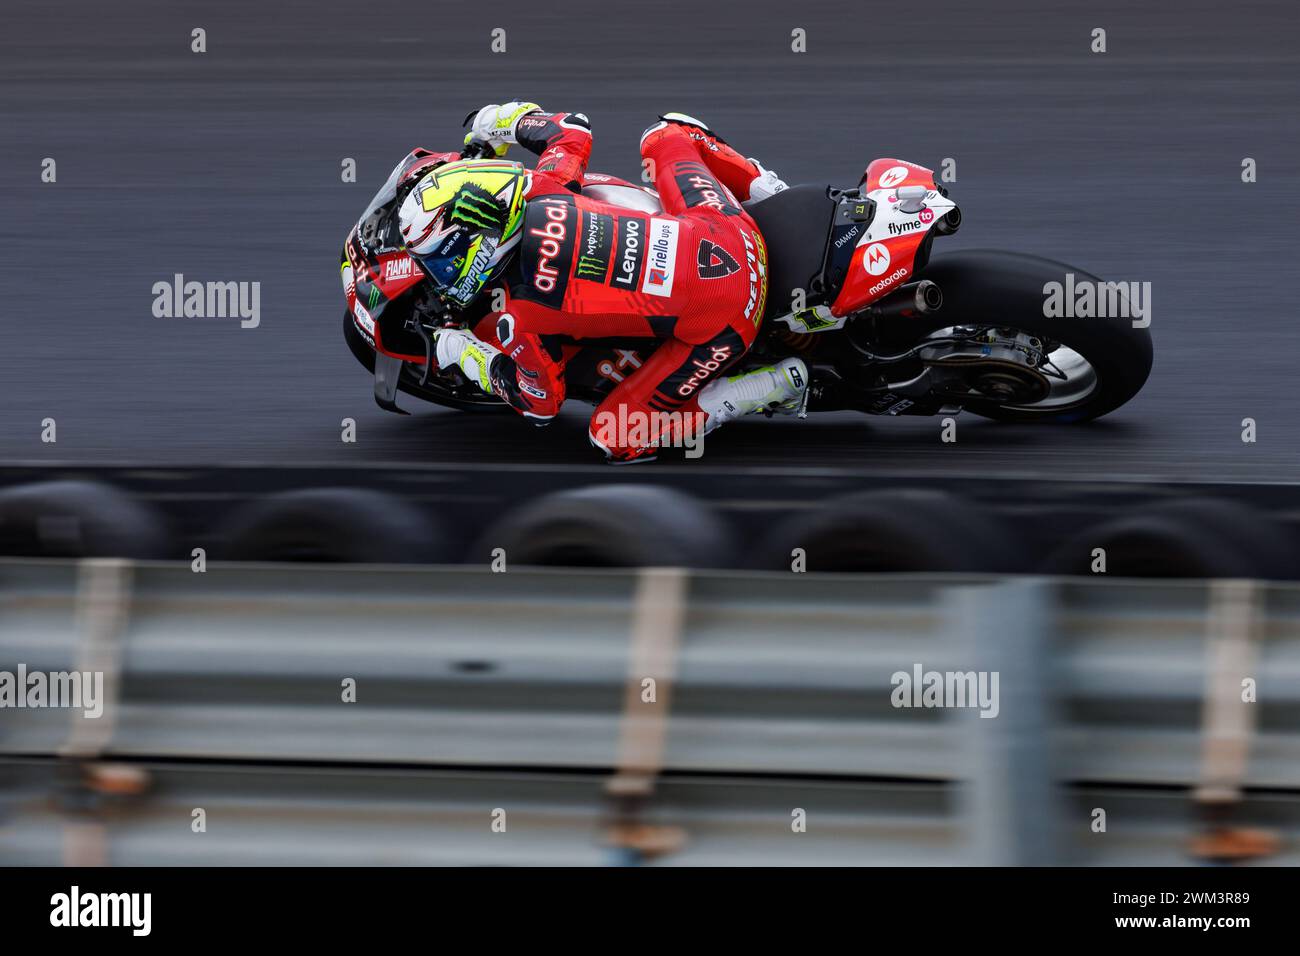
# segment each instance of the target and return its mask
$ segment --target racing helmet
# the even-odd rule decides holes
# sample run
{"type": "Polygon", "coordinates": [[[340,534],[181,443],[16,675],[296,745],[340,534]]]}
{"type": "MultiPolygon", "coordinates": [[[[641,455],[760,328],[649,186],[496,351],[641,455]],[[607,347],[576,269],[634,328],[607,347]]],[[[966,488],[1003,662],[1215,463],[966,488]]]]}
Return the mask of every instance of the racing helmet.
{"type": "Polygon", "coordinates": [[[451,304],[464,308],[503,271],[521,235],[528,175],[522,164],[495,159],[465,159],[441,165],[422,177],[404,200],[398,212],[398,225],[406,250],[415,258],[439,295],[451,304]]]}

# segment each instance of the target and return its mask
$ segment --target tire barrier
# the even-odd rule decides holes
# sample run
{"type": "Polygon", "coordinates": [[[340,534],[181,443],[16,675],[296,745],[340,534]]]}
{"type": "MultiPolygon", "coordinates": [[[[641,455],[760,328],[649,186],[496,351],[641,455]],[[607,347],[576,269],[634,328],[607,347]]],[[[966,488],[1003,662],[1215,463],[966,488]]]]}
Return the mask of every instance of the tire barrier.
{"type": "Polygon", "coordinates": [[[324,488],[285,492],[262,498],[240,508],[231,516],[226,546],[218,552],[225,559],[247,561],[307,561],[341,563],[440,563],[452,558],[451,542],[438,532],[431,517],[411,504],[377,491],[353,488],[324,488]]]}
{"type": "Polygon", "coordinates": [[[218,489],[225,473],[214,470],[206,479],[209,499],[224,500],[225,507],[193,507],[188,493],[81,478],[24,482],[0,489],[0,556],[187,558],[197,544],[224,560],[490,565],[499,554],[513,566],[744,568],[820,572],[1038,573],[1148,578],[1207,578],[1300,579],[1300,550],[1294,507],[1276,490],[1261,506],[1220,494],[1178,496],[1144,487],[1138,495],[1094,497],[1086,509],[1066,485],[1022,482],[1001,497],[906,486],[907,477],[890,477],[891,487],[831,495],[766,493],[752,485],[738,500],[709,500],[702,489],[614,481],[540,493],[514,502],[499,494],[476,495],[473,483],[427,485],[422,475],[385,485],[294,487],[278,472],[278,490],[260,494],[256,480],[223,495],[218,489]],[[433,507],[453,499],[457,508],[433,507]]]}
{"type": "Polygon", "coordinates": [[[646,566],[725,567],[736,556],[730,529],[707,505],[683,493],[652,485],[592,486],[545,495],[508,513],[488,530],[467,557],[470,562],[488,561],[493,549],[502,548],[512,562],[527,565],[598,567],[641,567],[646,566]]]}
{"type": "Polygon", "coordinates": [[[858,572],[1001,572],[1014,566],[1014,541],[993,521],[956,496],[938,491],[891,490],[856,494],[833,499],[807,513],[797,513],[779,524],[757,550],[757,567],[772,570],[790,568],[796,549],[804,551],[807,571],[858,572]]]}
{"type": "Polygon", "coordinates": [[[1050,556],[1045,566],[1053,573],[1068,575],[1091,574],[1095,549],[1104,549],[1107,574],[1126,577],[1224,578],[1284,579],[1294,577],[1297,570],[1293,545],[1282,529],[1266,516],[1239,502],[1207,498],[1195,498],[1162,503],[1142,510],[1136,510],[1078,533],[1050,556]]]}
{"type": "Polygon", "coordinates": [[[168,557],[168,531],[162,517],[152,508],[109,484],[80,480],[59,480],[18,485],[0,490],[0,554],[11,556],[44,557],[124,557],[141,559],[168,557]]]}

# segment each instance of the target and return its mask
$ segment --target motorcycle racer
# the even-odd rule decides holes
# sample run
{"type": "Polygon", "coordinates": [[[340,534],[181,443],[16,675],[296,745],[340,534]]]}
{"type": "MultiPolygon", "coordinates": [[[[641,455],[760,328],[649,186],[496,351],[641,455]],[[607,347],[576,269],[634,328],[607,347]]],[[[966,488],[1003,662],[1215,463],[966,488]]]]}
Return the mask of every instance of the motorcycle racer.
{"type": "Polygon", "coordinates": [[[447,163],[429,172],[413,189],[398,212],[402,239],[445,299],[464,309],[493,286],[500,289],[498,308],[470,330],[446,329],[436,335],[438,367],[458,366],[469,379],[539,424],[553,419],[565,399],[564,365],[580,339],[660,339],[662,344],[606,397],[592,417],[589,439],[613,461],[648,460],[656,446],[678,443],[681,428],[707,430],[755,410],[797,412],[806,394],[808,371],[798,357],[729,378],[724,376],[755,340],[767,296],[766,251],[763,236],[739,202],[768,196],[786,187],[777,177],[739,154],[700,122],[682,114],[665,114],[641,138],[641,153],[658,191],[664,213],[654,214],[598,201],[579,192],[591,147],[590,123],[582,113],[545,113],[536,104],[516,102],[480,109],[465,141],[489,145],[498,158],[447,163]],[[532,172],[502,159],[510,144],[518,144],[540,156],[532,172]],[[635,429],[609,429],[610,421],[643,423],[635,429]]]}

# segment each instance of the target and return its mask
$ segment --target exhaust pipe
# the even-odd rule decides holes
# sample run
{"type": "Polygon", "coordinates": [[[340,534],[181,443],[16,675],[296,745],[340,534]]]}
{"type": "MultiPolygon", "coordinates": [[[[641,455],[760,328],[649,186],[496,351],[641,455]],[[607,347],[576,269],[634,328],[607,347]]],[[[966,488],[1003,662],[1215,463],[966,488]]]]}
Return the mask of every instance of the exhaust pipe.
{"type": "Polygon", "coordinates": [[[865,314],[879,318],[909,318],[919,315],[926,315],[936,312],[942,307],[943,297],[941,289],[934,281],[922,280],[918,282],[903,285],[898,290],[867,309],[865,314]]]}
{"type": "Polygon", "coordinates": [[[951,235],[957,232],[961,225],[962,217],[959,208],[954,207],[944,216],[937,221],[934,226],[935,232],[941,235],[951,235]]]}
{"type": "MultiPolygon", "coordinates": [[[[941,308],[943,301],[942,291],[937,283],[929,280],[921,280],[903,286],[859,314],[874,318],[906,320],[931,315],[941,308]]],[[[873,350],[880,346],[874,340],[874,330],[878,328],[874,324],[850,322],[846,327],[847,339],[850,345],[863,356],[874,362],[889,363],[908,359],[919,351],[921,345],[915,345],[898,354],[881,354],[873,350]]]]}

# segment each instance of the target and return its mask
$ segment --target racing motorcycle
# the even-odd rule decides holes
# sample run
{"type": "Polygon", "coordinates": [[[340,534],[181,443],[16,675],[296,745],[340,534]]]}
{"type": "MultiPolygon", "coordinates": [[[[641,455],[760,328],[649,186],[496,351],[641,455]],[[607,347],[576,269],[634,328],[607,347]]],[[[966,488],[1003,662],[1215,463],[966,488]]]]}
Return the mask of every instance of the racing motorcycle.
{"type": "MultiPolygon", "coordinates": [[[[767,243],[769,292],[759,336],[732,374],[798,354],[808,363],[811,379],[805,411],[855,410],[875,415],[951,415],[963,409],[987,418],[1013,422],[1082,422],[1107,414],[1134,397],[1148,377],[1153,358],[1148,328],[1129,319],[1121,301],[1108,318],[1065,317],[1044,306],[1050,284],[1108,286],[1083,270],[1035,256],[1005,251],[967,251],[930,256],[935,239],[956,233],[963,221],[958,207],[930,169],[898,159],[876,159],[851,189],[821,184],[796,185],[746,207],[767,243]]],[[[435,296],[416,259],[405,253],[396,222],[401,202],[424,174],[441,163],[481,155],[473,144],[462,154],[414,150],[398,164],[345,241],[341,267],[346,302],[344,335],[355,357],[373,374],[376,402],[398,413],[397,391],[455,409],[510,411],[503,401],[480,390],[456,369],[436,369],[431,338],[437,329],[453,325],[472,328],[487,315],[486,300],[475,314],[459,314],[435,296]]],[[[567,395],[594,405],[643,363],[658,344],[655,340],[585,340],[566,366],[567,395]]],[[[581,192],[601,201],[653,214],[663,212],[654,189],[608,175],[587,174],[581,192]]],[[[1122,283],[1110,283],[1111,294],[1123,297],[1122,283]]]]}

